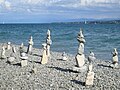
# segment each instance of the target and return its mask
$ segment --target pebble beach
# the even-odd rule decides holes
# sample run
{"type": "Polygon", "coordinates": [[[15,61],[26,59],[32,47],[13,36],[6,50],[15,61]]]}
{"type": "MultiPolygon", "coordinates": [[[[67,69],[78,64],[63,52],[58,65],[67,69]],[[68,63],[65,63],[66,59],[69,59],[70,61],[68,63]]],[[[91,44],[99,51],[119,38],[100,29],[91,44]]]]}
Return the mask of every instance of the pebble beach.
{"type": "MultiPolygon", "coordinates": [[[[0,59],[0,90],[120,90],[120,68],[116,69],[114,69],[108,66],[113,62],[109,60],[101,60],[98,58],[94,61],[93,66],[93,70],[95,74],[94,83],[94,85],[92,86],[85,86],[85,82],[86,74],[88,72],[76,72],[71,69],[76,65],[75,59],[75,56],[67,53],[68,59],[67,61],[63,61],[62,58],[62,53],[58,52],[50,52],[51,54],[51,58],[49,59],[47,64],[43,65],[40,63],[42,54],[42,49],[33,48],[31,56],[29,53],[28,56],[28,65],[24,67],[21,67],[20,62],[21,61],[19,57],[19,45],[14,45],[16,49],[17,53],[18,59],[15,60],[13,64],[9,64],[7,61],[7,57],[6,59],[0,59]],[[31,71],[33,67],[34,66],[37,70],[37,72],[36,73],[32,73],[31,71]]],[[[6,55],[8,58],[11,52],[7,52],[6,50],[6,55]]],[[[2,48],[2,43],[0,46],[0,52],[2,48]]],[[[24,47],[25,52],[27,48],[28,47],[24,47]]],[[[88,60],[86,58],[86,65],[88,62],[88,60]]],[[[88,56],[85,57],[87,58],[88,56]]]]}

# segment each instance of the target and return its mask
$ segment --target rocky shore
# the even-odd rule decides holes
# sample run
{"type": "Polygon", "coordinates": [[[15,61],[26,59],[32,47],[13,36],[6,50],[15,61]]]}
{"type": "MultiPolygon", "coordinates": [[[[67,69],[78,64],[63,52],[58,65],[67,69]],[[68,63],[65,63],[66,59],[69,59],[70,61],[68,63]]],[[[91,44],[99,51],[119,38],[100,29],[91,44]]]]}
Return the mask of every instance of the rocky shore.
{"type": "MultiPolygon", "coordinates": [[[[19,46],[17,45],[15,45],[18,57],[13,64],[9,64],[7,61],[7,57],[6,59],[0,59],[0,90],[120,90],[120,69],[113,69],[108,66],[112,63],[110,60],[105,61],[97,59],[94,61],[93,66],[93,71],[95,72],[94,85],[92,86],[85,86],[85,82],[86,74],[88,72],[83,72],[79,73],[72,70],[72,69],[76,64],[75,60],[75,56],[68,54],[68,59],[67,61],[63,61],[62,58],[62,53],[54,52],[49,52],[51,53],[51,57],[48,61],[48,63],[44,65],[40,64],[41,57],[42,53],[42,51],[43,50],[34,48],[32,51],[34,53],[30,54],[32,55],[28,54],[28,65],[24,67],[21,67],[20,65],[19,50],[19,46]],[[33,69],[33,65],[37,70],[37,72],[36,73],[32,73],[31,70],[33,69]]],[[[6,55],[8,58],[11,52],[7,52],[6,55]]],[[[0,53],[2,48],[2,43],[0,46],[0,53]]],[[[27,51],[27,49],[28,48],[24,47],[24,50],[27,51]]],[[[88,60],[86,60],[86,65],[88,62],[88,60]]]]}

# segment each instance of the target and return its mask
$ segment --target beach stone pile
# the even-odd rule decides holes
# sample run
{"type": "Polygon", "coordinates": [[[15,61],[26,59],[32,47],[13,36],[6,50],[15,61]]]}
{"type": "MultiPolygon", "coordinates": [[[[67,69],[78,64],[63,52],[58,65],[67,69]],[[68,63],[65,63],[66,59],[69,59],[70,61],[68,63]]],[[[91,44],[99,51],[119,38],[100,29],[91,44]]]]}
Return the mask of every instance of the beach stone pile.
{"type": "Polygon", "coordinates": [[[77,38],[77,39],[79,43],[78,50],[78,52],[76,56],[64,53],[52,52],[50,51],[50,47],[52,43],[51,37],[50,30],[48,30],[46,39],[46,43],[42,44],[43,48],[39,49],[33,48],[34,43],[33,41],[33,37],[31,36],[28,42],[28,47],[25,47],[23,43],[19,46],[18,45],[14,45],[10,42],[9,41],[6,45],[4,44],[0,44],[1,55],[0,58],[0,90],[120,90],[120,67],[118,57],[118,53],[116,48],[113,49],[115,50],[111,53],[113,54],[111,62],[109,61],[99,60],[95,57],[93,52],[90,51],[90,55],[89,56],[85,56],[84,51],[84,45],[85,41],[84,36],[82,33],[82,29],[81,28],[77,38]]]}
{"type": "MultiPolygon", "coordinates": [[[[85,86],[85,84],[87,72],[81,72],[81,73],[73,71],[72,68],[72,67],[76,65],[74,55],[67,54],[67,60],[63,60],[62,57],[63,59],[62,53],[54,52],[50,52],[51,56],[51,58],[49,59],[47,64],[41,64],[40,62],[42,54],[42,50],[40,49],[32,48],[32,54],[28,54],[27,66],[23,67],[21,67],[20,62],[21,61],[19,57],[17,58],[19,59],[15,59],[13,64],[9,64],[7,61],[7,58],[3,59],[1,57],[0,62],[0,90],[120,90],[120,68],[115,69],[109,66],[112,62],[109,60],[105,61],[96,59],[92,62],[94,74],[95,73],[93,86],[87,87],[89,86],[85,86]]],[[[18,44],[13,46],[16,48],[16,55],[20,56],[19,55],[20,53],[18,44]]],[[[11,57],[8,55],[11,53],[7,52],[5,56],[7,57],[11,57]]],[[[2,49],[2,45],[0,45],[0,53],[2,49]]],[[[27,47],[24,47],[24,50],[27,51],[27,47]]],[[[89,62],[88,61],[86,58],[85,63],[89,62]]],[[[120,65],[118,65],[119,67],[120,67],[120,65]]]]}

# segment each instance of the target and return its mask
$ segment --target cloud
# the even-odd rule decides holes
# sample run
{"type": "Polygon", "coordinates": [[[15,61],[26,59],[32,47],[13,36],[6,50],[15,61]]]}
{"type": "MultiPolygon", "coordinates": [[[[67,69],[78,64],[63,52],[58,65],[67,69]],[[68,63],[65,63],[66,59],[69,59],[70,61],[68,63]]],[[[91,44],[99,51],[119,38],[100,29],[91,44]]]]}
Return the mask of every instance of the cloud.
{"type": "Polygon", "coordinates": [[[4,13],[8,14],[10,12],[15,15],[17,14],[21,14],[21,18],[23,14],[28,15],[34,17],[38,16],[40,17],[44,16],[44,18],[48,18],[49,15],[49,18],[54,18],[52,17],[60,18],[64,17],[65,18],[81,18],[85,17],[92,18],[92,17],[96,18],[109,17],[120,17],[120,0],[0,0],[0,13],[4,13]]]}
{"type": "Polygon", "coordinates": [[[5,1],[4,4],[6,9],[9,9],[7,10],[11,9],[11,3],[7,1],[5,1]]]}
{"type": "Polygon", "coordinates": [[[4,9],[9,10],[11,9],[11,3],[9,1],[5,0],[0,0],[0,5],[1,9],[6,10],[4,9]]]}
{"type": "Polygon", "coordinates": [[[79,9],[86,8],[99,7],[103,7],[110,8],[119,7],[120,9],[120,0],[8,0],[10,1],[6,0],[0,0],[0,6],[2,3],[2,7],[3,6],[7,9],[14,9],[18,10],[16,9],[21,10],[19,9],[23,10],[23,9],[27,11],[27,9],[32,8],[32,9],[37,8],[38,8],[38,10],[42,9],[46,9],[46,8],[48,9],[49,7],[56,8],[56,7],[59,8],[63,7],[64,8],[75,8],[79,9]]]}

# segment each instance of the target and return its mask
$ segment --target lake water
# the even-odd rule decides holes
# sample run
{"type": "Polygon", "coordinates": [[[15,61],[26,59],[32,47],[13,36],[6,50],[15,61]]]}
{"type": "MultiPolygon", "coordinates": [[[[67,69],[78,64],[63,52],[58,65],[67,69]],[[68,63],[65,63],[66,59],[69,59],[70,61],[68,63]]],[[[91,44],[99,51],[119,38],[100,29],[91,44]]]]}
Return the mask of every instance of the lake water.
{"type": "Polygon", "coordinates": [[[80,29],[81,28],[83,29],[83,33],[85,37],[86,42],[85,45],[85,54],[88,55],[90,50],[94,52],[96,57],[100,59],[106,60],[110,60],[112,56],[111,52],[113,51],[113,48],[117,48],[119,53],[120,51],[120,24],[86,24],[78,23],[73,24],[69,23],[52,23],[50,24],[1,24],[0,27],[0,43],[5,43],[9,41],[13,43],[14,44],[19,44],[19,45],[23,42],[26,46],[28,45],[28,41],[31,35],[33,36],[34,43],[34,47],[38,48],[42,48],[42,43],[45,43],[46,39],[46,33],[49,28],[51,31],[51,37],[52,41],[51,50],[53,51],[64,52],[76,55],[78,46],[77,36],[80,29]]]}

